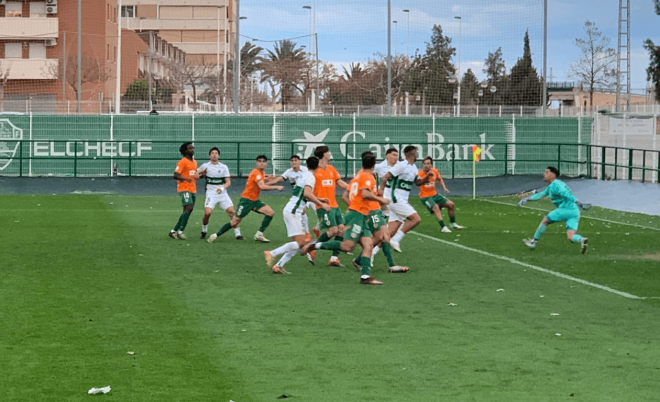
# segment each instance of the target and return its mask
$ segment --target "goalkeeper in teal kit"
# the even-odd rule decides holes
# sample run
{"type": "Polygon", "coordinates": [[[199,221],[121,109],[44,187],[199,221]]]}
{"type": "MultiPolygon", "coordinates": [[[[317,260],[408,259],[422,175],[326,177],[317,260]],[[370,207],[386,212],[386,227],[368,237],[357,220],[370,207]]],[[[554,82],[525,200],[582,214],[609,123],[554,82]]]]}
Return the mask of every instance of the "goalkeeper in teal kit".
{"type": "Polygon", "coordinates": [[[580,212],[579,207],[586,209],[587,204],[582,204],[572,195],[571,191],[565,183],[557,179],[559,172],[555,167],[548,167],[545,171],[543,175],[544,180],[549,183],[548,187],[540,193],[535,194],[520,201],[517,206],[521,206],[530,201],[535,201],[545,197],[550,197],[551,201],[557,208],[546,215],[539,226],[532,239],[526,239],[522,241],[531,249],[534,249],[538,241],[546,230],[548,225],[558,222],[565,222],[568,240],[573,243],[577,243],[581,245],[581,253],[584,254],[587,249],[587,238],[581,236],[577,233],[580,217],[580,212]]]}

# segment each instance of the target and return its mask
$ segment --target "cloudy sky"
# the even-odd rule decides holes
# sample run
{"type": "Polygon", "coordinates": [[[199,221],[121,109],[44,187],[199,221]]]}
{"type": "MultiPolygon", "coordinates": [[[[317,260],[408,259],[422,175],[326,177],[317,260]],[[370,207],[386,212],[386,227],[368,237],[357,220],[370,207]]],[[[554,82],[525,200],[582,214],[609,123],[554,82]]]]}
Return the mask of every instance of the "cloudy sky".
{"type": "MultiPolygon", "coordinates": [[[[398,21],[392,27],[392,52],[412,55],[417,51],[424,52],[433,24],[441,25],[445,35],[452,37],[454,45],[461,44],[461,71],[471,68],[481,79],[484,58],[500,46],[509,69],[522,54],[524,32],[529,31],[534,63],[541,73],[542,48],[543,0],[392,0],[392,20],[398,21]],[[454,16],[462,16],[460,21],[454,16]]],[[[351,62],[364,62],[378,53],[387,53],[387,0],[316,0],[316,27],[320,59],[334,63],[339,70],[351,62]]],[[[548,0],[548,74],[550,79],[557,81],[571,80],[568,67],[580,56],[573,40],[584,35],[583,24],[590,19],[611,41],[611,46],[616,49],[618,26],[618,0],[548,0]]],[[[272,49],[273,41],[292,38],[301,45],[309,46],[310,21],[311,12],[302,6],[313,4],[314,0],[241,0],[241,15],[248,18],[241,21],[242,40],[259,39],[257,45],[272,49]]],[[[649,38],[660,44],[660,16],[655,15],[652,0],[638,0],[631,3],[631,73],[632,87],[635,92],[642,92],[646,86],[646,68],[649,62],[648,54],[643,48],[643,41],[649,38]]]]}

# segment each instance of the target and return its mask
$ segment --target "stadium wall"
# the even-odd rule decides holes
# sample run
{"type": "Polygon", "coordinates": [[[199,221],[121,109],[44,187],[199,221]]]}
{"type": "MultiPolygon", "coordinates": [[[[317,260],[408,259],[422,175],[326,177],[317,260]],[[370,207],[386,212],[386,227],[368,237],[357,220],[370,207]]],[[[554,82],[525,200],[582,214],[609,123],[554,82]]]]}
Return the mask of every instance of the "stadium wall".
{"type": "Polygon", "coordinates": [[[222,151],[221,158],[235,176],[245,176],[252,170],[255,156],[263,153],[272,159],[268,170],[279,174],[288,167],[288,158],[294,153],[306,159],[317,145],[324,144],[330,146],[338,171],[350,177],[359,167],[360,153],[371,149],[380,161],[390,146],[401,148],[411,144],[419,146],[421,158],[428,155],[434,158],[436,166],[448,177],[467,177],[472,175],[472,155],[468,147],[477,143],[483,150],[482,161],[477,164],[477,176],[493,176],[540,173],[548,164],[559,165],[563,174],[571,176],[586,174],[587,149],[591,139],[592,118],[452,118],[418,117],[403,118],[363,117],[237,116],[212,116],[208,115],[166,116],[105,115],[95,116],[7,115],[0,117],[0,176],[106,176],[113,175],[150,176],[171,175],[175,163],[180,157],[177,149],[183,141],[194,141],[197,149],[196,159],[205,160],[209,147],[218,146],[222,151]]]}

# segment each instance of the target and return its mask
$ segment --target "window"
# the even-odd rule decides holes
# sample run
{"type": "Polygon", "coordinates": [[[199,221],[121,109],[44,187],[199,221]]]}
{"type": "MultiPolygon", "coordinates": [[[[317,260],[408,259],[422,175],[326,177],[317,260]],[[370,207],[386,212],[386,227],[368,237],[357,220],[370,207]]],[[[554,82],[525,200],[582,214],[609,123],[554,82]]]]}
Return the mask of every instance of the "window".
{"type": "Polygon", "coordinates": [[[46,47],[44,43],[32,42],[30,43],[29,44],[29,59],[46,59],[46,47]]]}
{"type": "Polygon", "coordinates": [[[22,17],[22,3],[20,2],[7,2],[5,6],[5,16],[8,17],[22,17]]]}
{"type": "Polygon", "coordinates": [[[22,57],[22,43],[5,43],[5,58],[10,59],[21,59],[22,57]]]}
{"type": "Polygon", "coordinates": [[[46,18],[46,3],[44,2],[31,2],[29,3],[30,7],[30,18],[46,18]]]}
{"type": "Polygon", "coordinates": [[[121,11],[121,16],[124,17],[135,18],[137,15],[137,6],[122,6],[121,11]]]}
{"type": "Polygon", "coordinates": [[[111,45],[107,44],[107,51],[106,60],[110,61],[108,60],[110,60],[110,46],[111,45]]]}

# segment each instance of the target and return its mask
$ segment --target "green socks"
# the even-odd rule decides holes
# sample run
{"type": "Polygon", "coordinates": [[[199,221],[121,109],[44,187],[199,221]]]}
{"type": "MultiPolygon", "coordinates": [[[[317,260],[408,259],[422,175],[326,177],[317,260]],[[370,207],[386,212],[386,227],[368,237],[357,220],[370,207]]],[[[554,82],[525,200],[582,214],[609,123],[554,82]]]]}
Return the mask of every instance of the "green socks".
{"type": "Polygon", "coordinates": [[[371,263],[370,258],[362,256],[357,259],[357,261],[361,268],[361,275],[366,276],[364,275],[368,276],[370,275],[371,263]]]}
{"type": "Polygon", "coordinates": [[[455,216],[450,216],[450,221],[453,225],[456,221],[455,216]]]}
{"type": "Polygon", "coordinates": [[[439,220],[439,223],[442,229],[443,228],[446,226],[443,220],[439,220]]]}
{"type": "Polygon", "coordinates": [[[320,249],[329,250],[341,250],[341,244],[342,242],[334,240],[332,241],[320,242],[322,243],[320,249]]]}
{"type": "Polygon", "coordinates": [[[190,217],[191,213],[182,213],[177,223],[174,228],[175,231],[183,231],[185,228],[190,217]]]}
{"type": "Polygon", "coordinates": [[[322,242],[320,243],[327,242],[329,239],[330,241],[330,237],[327,234],[327,232],[325,232],[318,238],[318,242],[322,242]]]}
{"type": "Polygon", "coordinates": [[[260,228],[259,231],[263,233],[269,225],[273,219],[273,217],[269,216],[266,215],[263,220],[260,228]]]}
{"type": "Polygon", "coordinates": [[[219,236],[220,236],[226,232],[231,228],[231,224],[230,223],[226,223],[226,224],[222,226],[220,230],[216,233],[218,237],[219,236]]]}
{"type": "MultiPolygon", "coordinates": [[[[334,237],[335,241],[341,242],[339,243],[343,242],[343,236],[336,236],[334,237]]],[[[334,250],[332,254],[333,257],[337,257],[341,252],[341,250],[334,250]]]]}
{"type": "Polygon", "coordinates": [[[395,266],[393,259],[392,247],[391,246],[388,242],[383,242],[381,246],[384,254],[390,267],[395,266]]]}

